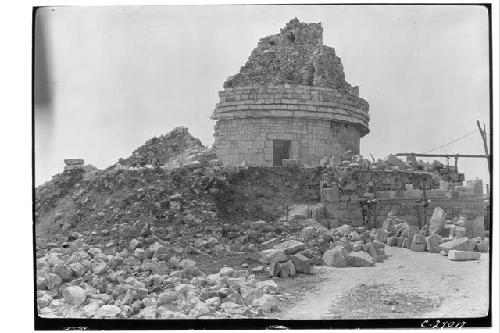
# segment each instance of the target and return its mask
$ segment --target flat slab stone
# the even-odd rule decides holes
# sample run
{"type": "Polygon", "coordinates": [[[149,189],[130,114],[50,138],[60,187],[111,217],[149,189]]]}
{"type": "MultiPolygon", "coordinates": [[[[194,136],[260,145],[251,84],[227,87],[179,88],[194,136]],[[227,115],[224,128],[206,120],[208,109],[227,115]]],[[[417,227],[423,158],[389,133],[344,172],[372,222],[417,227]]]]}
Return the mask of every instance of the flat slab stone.
{"type": "Polygon", "coordinates": [[[288,260],[288,258],[283,250],[279,249],[266,249],[268,250],[261,251],[260,255],[261,257],[260,259],[262,263],[267,264],[275,262],[283,262],[288,260]]]}
{"type": "Polygon", "coordinates": [[[283,250],[286,255],[292,255],[296,253],[305,249],[305,245],[302,242],[294,240],[289,240],[279,244],[273,246],[274,249],[278,249],[283,250]]]}
{"type": "Polygon", "coordinates": [[[455,250],[451,250],[449,251],[448,252],[448,259],[455,261],[475,260],[480,259],[480,255],[482,255],[478,252],[463,251],[455,250]]]}

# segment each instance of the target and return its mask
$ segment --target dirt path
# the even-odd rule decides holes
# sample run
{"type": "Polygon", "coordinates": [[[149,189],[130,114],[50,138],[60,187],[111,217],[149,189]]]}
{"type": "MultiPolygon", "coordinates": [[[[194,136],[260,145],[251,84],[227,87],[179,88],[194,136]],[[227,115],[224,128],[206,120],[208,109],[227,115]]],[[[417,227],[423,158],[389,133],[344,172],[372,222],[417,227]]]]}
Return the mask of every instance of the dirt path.
{"type": "MultiPolygon", "coordinates": [[[[489,259],[488,254],[482,254],[480,260],[461,262],[454,262],[438,254],[425,252],[421,253],[394,247],[386,247],[386,252],[390,257],[382,263],[377,263],[375,267],[353,268],[316,267],[316,277],[312,278],[318,284],[314,290],[308,293],[299,301],[281,313],[280,319],[320,319],[329,318],[329,308],[331,303],[361,284],[373,284],[377,283],[389,285],[397,290],[408,292],[441,301],[440,307],[423,314],[409,314],[409,317],[430,318],[463,317],[480,317],[487,314],[489,298],[488,281],[489,259]]],[[[346,316],[337,319],[347,319],[350,317],[346,316]]]]}

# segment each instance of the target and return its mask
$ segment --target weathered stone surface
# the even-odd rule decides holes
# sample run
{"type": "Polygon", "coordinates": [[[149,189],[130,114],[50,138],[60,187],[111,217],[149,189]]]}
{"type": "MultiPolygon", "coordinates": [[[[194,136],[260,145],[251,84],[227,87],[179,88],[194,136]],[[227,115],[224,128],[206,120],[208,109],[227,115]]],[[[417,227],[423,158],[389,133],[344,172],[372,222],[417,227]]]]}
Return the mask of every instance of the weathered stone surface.
{"type": "Polygon", "coordinates": [[[428,252],[437,253],[439,253],[441,249],[440,249],[439,245],[442,243],[441,236],[437,235],[439,234],[434,234],[427,237],[426,238],[426,247],[428,252]]]}
{"type": "Polygon", "coordinates": [[[104,305],[99,308],[95,314],[95,317],[109,319],[117,318],[116,317],[121,311],[119,307],[115,305],[104,305]]]}
{"type": "Polygon", "coordinates": [[[425,237],[420,234],[415,234],[413,237],[412,244],[416,243],[417,244],[421,244],[425,243],[425,237]]]}
{"type": "Polygon", "coordinates": [[[347,267],[347,261],[346,259],[347,253],[343,248],[339,247],[334,248],[327,251],[323,254],[323,264],[328,266],[337,267],[347,267]]]}
{"type": "Polygon", "coordinates": [[[267,249],[272,247],[280,243],[280,242],[279,238],[273,238],[267,241],[262,242],[260,245],[267,249]]]}
{"type": "Polygon", "coordinates": [[[485,232],[484,220],[484,216],[478,216],[480,217],[476,217],[472,222],[472,233],[471,237],[473,238],[478,237],[484,238],[485,232]]]}
{"type": "Polygon", "coordinates": [[[468,239],[465,237],[461,237],[463,238],[457,238],[447,242],[440,244],[440,249],[445,251],[447,252],[451,250],[455,250],[466,251],[471,252],[476,244],[477,241],[472,239],[468,239]]]}
{"type": "Polygon", "coordinates": [[[85,291],[83,288],[76,286],[69,286],[64,289],[62,293],[65,300],[70,304],[75,305],[79,305],[85,302],[87,296],[85,291]]]}
{"type": "Polygon", "coordinates": [[[283,278],[295,277],[296,273],[295,267],[292,261],[287,261],[285,262],[279,262],[271,263],[270,268],[270,272],[271,276],[275,277],[276,276],[283,278]]]}
{"type": "Polygon", "coordinates": [[[262,229],[267,225],[267,222],[262,220],[258,220],[260,221],[255,221],[250,223],[250,228],[255,230],[262,229]]]}
{"type": "Polygon", "coordinates": [[[378,256],[378,255],[375,247],[371,241],[363,246],[363,251],[364,251],[369,254],[373,258],[376,263],[378,256]]]}
{"type": "Polygon", "coordinates": [[[265,281],[260,281],[256,283],[256,287],[263,290],[265,294],[266,293],[271,293],[273,294],[278,292],[278,286],[276,282],[272,280],[263,280],[265,281]]]}
{"type": "Polygon", "coordinates": [[[300,237],[305,240],[309,240],[315,237],[316,235],[316,231],[314,227],[310,226],[306,226],[301,230],[300,237]]]}
{"type": "Polygon", "coordinates": [[[210,313],[210,309],[209,309],[208,305],[203,302],[198,302],[190,312],[188,316],[190,318],[198,318],[204,315],[206,315],[210,313]]]}
{"type": "Polygon", "coordinates": [[[463,251],[455,250],[451,250],[449,251],[448,252],[448,258],[451,260],[457,261],[474,260],[480,259],[480,253],[478,252],[463,251]]]}
{"type": "Polygon", "coordinates": [[[430,220],[429,225],[429,233],[430,235],[435,234],[440,234],[442,231],[444,227],[446,214],[444,210],[440,207],[436,207],[430,220]]]}
{"type": "Polygon", "coordinates": [[[372,256],[371,256],[367,253],[363,251],[359,251],[361,252],[352,252],[347,255],[347,262],[348,266],[355,267],[369,267],[374,265],[374,260],[372,256]]]}
{"type": "Polygon", "coordinates": [[[171,290],[166,290],[159,295],[158,300],[158,304],[159,306],[164,305],[173,304],[177,301],[177,297],[178,295],[175,291],[171,290]]]}
{"type": "Polygon", "coordinates": [[[490,249],[489,239],[487,238],[486,238],[483,240],[478,241],[475,247],[475,249],[479,252],[484,253],[488,253],[490,249]]]}
{"type": "Polygon", "coordinates": [[[455,237],[460,238],[466,237],[467,235],[467,231],[465,227],[456,226],[454,230],[455,232],[455,237]]]}
{"type": "Polygon", "coordinates": [[[387,245],[392,246],[396,246],[397,244],[397,237],[393,236],[391,236],[387,238],[386,243],[387,245]]]}
{"type": "Polygon", "coordinates": [[[409,226],[407,230],[408,230],[408,237],[406,246],[407,248],[411,248],[411,244],[413,240],[413,236],[416,234],[419,234],[420,231],[418,227],[414,226],[409,226]]]}
{"type": "Polygon", "coordinates": [[[290,258],[293,263],[295,267],[296,273],[301,273],[310,274],[312,270],[312,260],[299,253],[292,255],[290,258]]]}
{"type": "Polygon", "coordinates": [[[389,237],[389,232],[386,230],[382,229],[378,229],[376,232],[376,234],[375,239],[380,242],[383,243],[385,243],[387,239],[388,235],[389,237]]]}
{"type": "Polygon", "coordinates": [[[226,276],[230,277],[231,275],[232,277],[235,273],[234,269],[230,267],[222,267],[219,272],[219,273],[221,277],[226,276]]]}
{"type": "Polygon", "coordinates": [[[262,263],[267,264],[277,262],[283,262],[287,260],[288,260],[288,258],[285,253],[283,249],[278,249],[272,248],[274,249],[268,249],[260,252],[260,258],[262,263]]]}
{"type": "Polygon", "coordinates": [[[252,307],[260,308],[261,309],[266,312],[269,312],[274,311],[278,309],[277,302],[275,296],[267,294],[266,294],[261,297],[252,301],[252,307]]]}
{"type": "Polygon", "coordinates": [[[274,248],[283,250],[286,255],[292,255],[296,253],[305,249],[305,245],[302,242],[294,240],[289,240],[279,244],[278,244],[272,247],[274,248]]]}
{"type": "Polygon", "coordinates": [[[426,243],[412,243],[411,246],[411,250],[417,252],[424,252],[426,249],[426,243]]]}

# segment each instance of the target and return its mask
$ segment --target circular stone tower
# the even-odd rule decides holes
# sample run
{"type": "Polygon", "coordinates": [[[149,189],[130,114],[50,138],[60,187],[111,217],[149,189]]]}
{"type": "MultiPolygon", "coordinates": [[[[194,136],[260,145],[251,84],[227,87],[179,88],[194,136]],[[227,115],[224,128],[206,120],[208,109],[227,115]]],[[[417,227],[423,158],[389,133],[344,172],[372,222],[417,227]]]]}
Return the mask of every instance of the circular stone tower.
{"type": "Polygon", "coordinates": [[[342,64],[334,49],[323,45],[321,23],[304,24],[295,17],[278,34],[262,38],[239,73],[226,80],[223,91],[219,92],[220,101],[216,106],[211,118],[216,120],[214,146],[217,157],[223,161],[238,164],[269,166],[281,166],[283,159],[298,159],[308,165],[317,165],[324,156],[333,156],[335,161],[339,162],[343,151],[350,150],[358,154],[360,138],[368,133],[368,103],[359,97],[359,89],[346,83],[342,64]]]}

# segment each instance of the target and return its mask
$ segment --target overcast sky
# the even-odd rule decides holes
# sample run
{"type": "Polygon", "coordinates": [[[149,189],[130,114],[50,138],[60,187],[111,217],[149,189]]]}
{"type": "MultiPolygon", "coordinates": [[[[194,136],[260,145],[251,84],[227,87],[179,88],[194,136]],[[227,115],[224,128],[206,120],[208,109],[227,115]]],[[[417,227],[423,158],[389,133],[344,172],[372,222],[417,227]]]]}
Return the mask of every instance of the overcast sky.
{"type": "MultiPolygon", "coordinates": [[[[488,21],[486,8],[474,6],[251,6],[238,5],[234,6],[203,6],[67,7],[43,8],[37,12],[36,28],[35,87],[35,141],[36,185],[42,183],[63,169],[63,158],[84,158],[87,163],[103,168],[113,164],[121,157],[126,157],[149,138],[167,133],[176,126],[184,125],[207,145],[212,146],[214,121],[209,119],[226,77],[237,73],[261,37],[277,33],[290,19],[297,17],[306,23],[321,22],[324,30],[323,40],[325,45],[334,47],[344,66],[347,82],[360,87],[360,96],[370,103],[370,133],[361,140],[361,153],[368,158],[370,152],[377,158],[398,152],[424,152],[451,141],[476,129],[476,119],[489,125],[488,21]]],[[[457,142],[434,151],[438,153],[484,154],[480,133],[476,132],[457,142]]],[[[488,183],[488,170],[486,160],[461,159],[458,166],[468,179],[483,178],[488,183]]]]}

